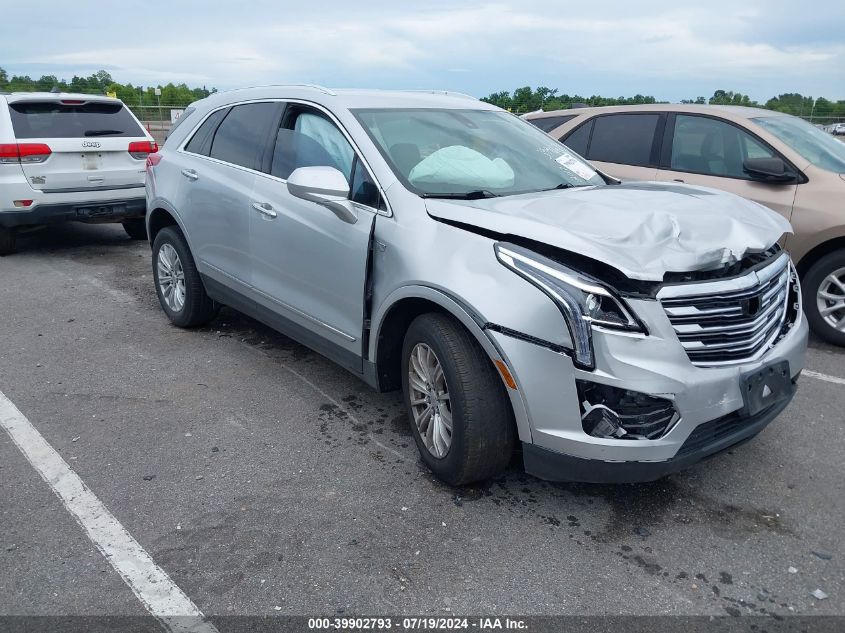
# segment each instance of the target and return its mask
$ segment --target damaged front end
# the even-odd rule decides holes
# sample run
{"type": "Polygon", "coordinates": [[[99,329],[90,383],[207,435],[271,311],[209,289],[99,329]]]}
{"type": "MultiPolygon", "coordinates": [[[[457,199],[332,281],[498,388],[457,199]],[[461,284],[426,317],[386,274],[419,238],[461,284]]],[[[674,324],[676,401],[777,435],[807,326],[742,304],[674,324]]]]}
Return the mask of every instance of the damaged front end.
{"type": "Polygon", "coordinates": [[[579,398],[582,426],[585,433],[594,437],[610,439],[649,440],[658,439],[670,431],[680,418],[671,399],[653,396],[648,394],[583,380],[575,380],[579,398]]]}

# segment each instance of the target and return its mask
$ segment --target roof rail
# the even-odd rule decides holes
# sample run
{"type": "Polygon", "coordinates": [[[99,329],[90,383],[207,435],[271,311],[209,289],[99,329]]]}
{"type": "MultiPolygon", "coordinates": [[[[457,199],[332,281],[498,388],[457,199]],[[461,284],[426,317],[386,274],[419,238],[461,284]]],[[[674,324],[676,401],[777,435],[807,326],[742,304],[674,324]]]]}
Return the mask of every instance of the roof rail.
{"type": "Polygon", "coordinates": [[[254,86],[250,86],[246,88],[236,88],[220,92],[231,92],[244,90],[252,88],[286,87],[301,87],[312,88],[330,96],[337,96],[337,93],[326,87],[317,84],[303,83],[296,83],[292,84],[267,84],[254,86]]]}
{"type": "Polygon", "coordinates": [[[420,89],[413,90],[403,90],[403,92],[419,93],[438,94],[449,96],[464,98],[476,101],[478,100],[478,98],[461,92],[444,90],[420,89]]]}
{"type": "Polygon", "coordinates": [[[315,89],[325,94],[332,96],[337,96],[337,93],[330,89],[321,85],[315,84],[305,83],[300,84],[290,84],[291,86],[306,87],[315,89]]]}

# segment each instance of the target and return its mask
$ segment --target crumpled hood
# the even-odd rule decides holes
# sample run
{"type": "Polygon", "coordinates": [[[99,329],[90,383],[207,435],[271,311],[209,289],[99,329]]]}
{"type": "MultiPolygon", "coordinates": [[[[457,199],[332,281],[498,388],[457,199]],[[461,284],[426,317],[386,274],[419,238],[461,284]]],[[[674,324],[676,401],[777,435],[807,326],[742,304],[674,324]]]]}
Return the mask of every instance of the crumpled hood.
{"type": "Polygon", "coordinates": [[[772,246],[783,234],[792,232],[789,222],[776,213],[759,204],[728,193],[700,187],[670,183],[644,182],[627,182],[619,185],[581,188],[467,201],[462,200],[426,199],[427,210],[433,217],[465,224],[506,235],[514,235],[544,243],[606,263],[633,279],[661,282],[665,272],[684,272],[710,269],[739,260],[748,253],[762,251],[772,246]]]}

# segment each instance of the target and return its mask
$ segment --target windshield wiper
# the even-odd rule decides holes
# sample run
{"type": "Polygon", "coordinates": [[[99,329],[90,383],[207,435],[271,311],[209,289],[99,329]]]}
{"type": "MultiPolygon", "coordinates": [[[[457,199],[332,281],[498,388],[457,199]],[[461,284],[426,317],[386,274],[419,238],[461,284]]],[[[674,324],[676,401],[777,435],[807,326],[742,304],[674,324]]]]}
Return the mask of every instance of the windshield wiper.
{"type": "Polygon", "coordinates": [[[465,200],[472,200],[499,197],[499,195],[487,190],[475,190],[467,192],[447,193],[423,193],[422,198],[460,199],[465,200]]]}
{"type": "Polygon", "coordinates": [[[83,135],[86,137],[100,136],[118,134],[124,134],[124,131],[120,130],[106,129],[97,129],[93,130],[86,130],[83,135]]]}
{"type": "Polygon", "coordinates": [[[577,186],[570,183],[560,183],[560,184],[554,187],[549,188],[540,190],[541,191],[547,191],[560,190],[572,188],[576,187],[577,186]]]}

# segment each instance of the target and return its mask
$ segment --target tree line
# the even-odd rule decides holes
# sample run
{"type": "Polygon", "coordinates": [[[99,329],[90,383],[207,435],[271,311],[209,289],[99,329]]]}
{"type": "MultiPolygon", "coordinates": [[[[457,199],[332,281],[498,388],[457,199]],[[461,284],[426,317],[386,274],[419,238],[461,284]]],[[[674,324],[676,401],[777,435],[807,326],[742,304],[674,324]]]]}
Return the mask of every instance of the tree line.
{"type": "Polygon", "coordinates": [[[39,91],[48,92],[55,88],[63,92],[90,94],[113,94],[130,106],[156,106],[160,100],[155,94],[155,88],[161,88],[160,102],[162,105],[183,107],[216,91],[216,88],[190,88],[184,83],[153,86],[135,86],[131,83],[123,84],[115,81],[111,74],[104,70],[100,70],[87,77],[74,75],[70,81],[60,79],[54,75],[44,75],[37,79],[24,75],[10,75],[0,67],[0,91],[10,92],[23,91],[39,91]]]}
{"type": "MultiPolygon", "coordinates": [[[[535,89],[528,86],[511,91],[494,92],[481,100],[517,113],[522,113],[542,109],[546,111],[565,109],[575,106],[597,106],[630,105],[664,103],[651,96],[638,94],[631,97],[604,97],[596,95],[586,97],[581,95],[558,94],[558,90],[542,86],[535,89]]],[[[795,115],[821,122],[832,119],[845,119],[845,100],[834,101],[821,97],[816,99],[796,93],[788,93],[775,96],[763,103],[753,100],[747,95],[737,92],[721,90],[716,90],[711,98],[700,96],[693,99],[685,99],[680,103],[691,104],[734,105],[764,108],[795,115]]]]}
{"type": "MultiPolygon", "coordinates": [[[[0,91],[49,91],[57,87],[60,91],[88,94],[113,94],[130,106],[155,106],[160,102],[154,93],[156,87],[161,89],[160,104],[168,106],[183,107],[216,91],[205,87],[191,88],[184,83],[153,86],[137,86],[116,82],[106,70],[100,70],[87,77],[74,75],[70,81],[51,75],[44,75],[37,79],[24,75],[10,75],[0,67],[0,91]]],[[[511,92],[503,91],[492,93],[481,100],[518,113],[522,113],[542,109],[546,111],[570,108],[574,105],[599,106],[648,104],[661,103],[653,96],[637,94],[631,97],[606,97],[595,95],[587,97],[576,94],[558,94],[558,90],[542,86],[535,89],[526,85],[511,92]]],[[[683,99],[681,103],[755,106],[787,113],[822,122],[837,119],[845,120],[845,100],[834,101],[821,97],[816,99],[796,93],[780,94],[760,104],[740,92],[716,90],[710,98],[683,99]]]]}

